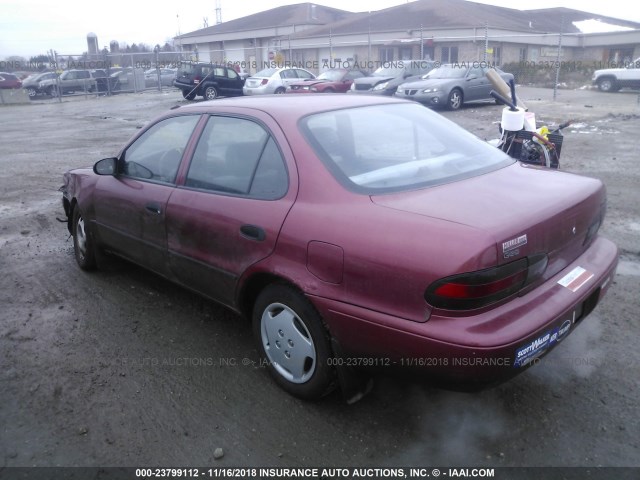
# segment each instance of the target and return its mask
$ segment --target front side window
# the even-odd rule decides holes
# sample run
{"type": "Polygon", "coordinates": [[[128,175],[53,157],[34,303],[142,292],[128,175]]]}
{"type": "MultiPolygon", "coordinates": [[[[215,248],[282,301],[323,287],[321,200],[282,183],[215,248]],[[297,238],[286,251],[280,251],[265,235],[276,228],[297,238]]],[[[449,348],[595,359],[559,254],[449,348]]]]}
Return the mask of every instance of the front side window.
{"type": "Polygon", "coordinates": [[[143,134],[125,151],[122,161],[122,171],[124,175],[141,179],[170,183],[174,182],[183,153],[189,139],[200,117],[196,115],[185,115],[166,119],[159,122],[150,128],[143,134]]]}
{"type": "Polygon", "coordinates": [[[338,180],[352,191],[368,194],[402,191],[446,183],[486,173],[512,164],[514,160],[482,141],[463,129],[421,106],[413,104],[393,104],[338,110],[311,115],[302,120],[302,130],[319,157],[338,180]]]}
{"type": "Polygon", "coordinates": [[[223,117],[211,117],[207,123],[191,161],[185,184],[186,186],[215,192],[246,196],[263,199],[279,199],[286,193],[288,186],[288,176],[281,153],[271,135],[258,123],[243,118],[223,117]]]}

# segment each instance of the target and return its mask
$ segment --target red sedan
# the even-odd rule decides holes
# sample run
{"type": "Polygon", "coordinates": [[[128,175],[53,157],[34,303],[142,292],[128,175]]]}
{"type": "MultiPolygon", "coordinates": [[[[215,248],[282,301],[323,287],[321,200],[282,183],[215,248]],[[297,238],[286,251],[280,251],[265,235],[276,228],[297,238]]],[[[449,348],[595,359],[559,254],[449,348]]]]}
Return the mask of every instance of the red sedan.
{"type": "Polygon", "coordinates": [[[341,69],[332,69],[324,72],[314,79],[309,79],[291,83],[287,88],[286,93],[345,93],[349,90],[354,79],[369,76],[366,72],[357,70],[341,69]]]}
{"type": "Polygon", "coordinates": [[[18,89],[22,87],[22,81],[15,75],[10,73],[4,72],[0,72],[0,88],[5,89],[18,89]]]}
{"type": "Polygon", "coordinates": [[[606,209],[605,188],[599,180],[520,164],[427,108],[405,100],[364,96],[315,95],[303,98],[266,96],[219,100],[176,108],[147,125],[114,157],[100,160],[91,168],[68,171],[64,176],[63,201],[79,267],[92,270],[104,252],[121,256],[208,297],[252,319],[256,341],[276,382],[292,395],[317,399],[339,384],[348,389],[351,367],[414,368],[465,384],[503,381],[532,365],[582,323],[611,285],[618,257],[616,245],[597,234],[606,209]]]}

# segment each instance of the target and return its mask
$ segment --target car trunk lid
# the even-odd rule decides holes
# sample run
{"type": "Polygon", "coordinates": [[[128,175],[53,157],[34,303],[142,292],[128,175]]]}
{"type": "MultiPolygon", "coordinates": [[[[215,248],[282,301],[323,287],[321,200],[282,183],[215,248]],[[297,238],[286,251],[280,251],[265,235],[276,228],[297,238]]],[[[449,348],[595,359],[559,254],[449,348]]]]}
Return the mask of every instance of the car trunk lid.
{"type": "Polygon", "coordinates": [[[540,169],[518,164],[473,178],[429,188],[396,194],[371,196],[372,200],[377,205],[466,225],[483,230],[492,235],[495,240],[498,254],[498,266],[525,257],[546,254],[550,260],[542,280],[554,275],[580,255],[588,246],[597,231],[603,218],[605,206],[605,188],[599,180],[546,169],[540,169]]]}

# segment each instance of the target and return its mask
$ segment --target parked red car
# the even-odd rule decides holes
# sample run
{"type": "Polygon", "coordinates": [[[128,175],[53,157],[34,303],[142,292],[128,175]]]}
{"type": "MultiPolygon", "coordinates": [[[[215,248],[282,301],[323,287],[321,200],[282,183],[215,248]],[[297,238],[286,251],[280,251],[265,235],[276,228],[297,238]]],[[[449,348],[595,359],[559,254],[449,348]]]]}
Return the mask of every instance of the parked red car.
{"type": "Polygon", "coordinates": [[[366,77],[367,73],[359,70],[339,69],[332,69],[324,72],[314,79],[310,79],[296,82],[289,85],[285,93],[344,93],[349,90],[354,79],[366,77]]]}
{"type": "Polygon", "coordinates": [[[0,88],[5,89],[17,89],[22,87],[22,82],[18,77],[13,74],[4,72],[0,72],[0,88]]]}
{"type": "Polygon", "coordinates": [[[345,379],[349,367],[381,366],[420,370],[466,384],[496,382],[518,374],[562,341],[593,310],[611,284],[618,257],[616,245],[597,234],[606,209],[605,187],[599,180],[520,164],[429,109],[405,100],[372,96],[258,96],[205,102],[174,109],[147,125],[114,157],[100,160],[91,168],[73,170],[64,174],[63,203],[79,266],[91,270],[104,251],[119,255],[252,318],[256,341],[276,382],[291,394],[304,398],[319,398],[345,379]]]}

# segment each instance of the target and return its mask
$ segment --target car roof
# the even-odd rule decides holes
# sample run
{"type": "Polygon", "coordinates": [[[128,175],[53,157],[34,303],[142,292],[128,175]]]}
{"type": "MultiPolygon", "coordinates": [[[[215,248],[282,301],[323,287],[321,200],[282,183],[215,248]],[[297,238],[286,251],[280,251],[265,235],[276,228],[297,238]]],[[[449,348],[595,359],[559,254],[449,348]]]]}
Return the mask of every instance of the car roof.
{"type": "Polygon", "coordinates": [[[265,112],[277,120],[281,119],[301,118],[310,114],[347,108],[354,108],[374,105],[406,103],[413,103],[406,100],[392,97],[381,97],[369,95],[354,95],[318,94],[311,96],[303,96],[312,98],[301,98],[297,95],[265,95],[225,98],[185,105],[180,108],[181,111],[186,110],[202,113],[216,113],[227,108],[235,108],[256,110],[265,112]]]}

